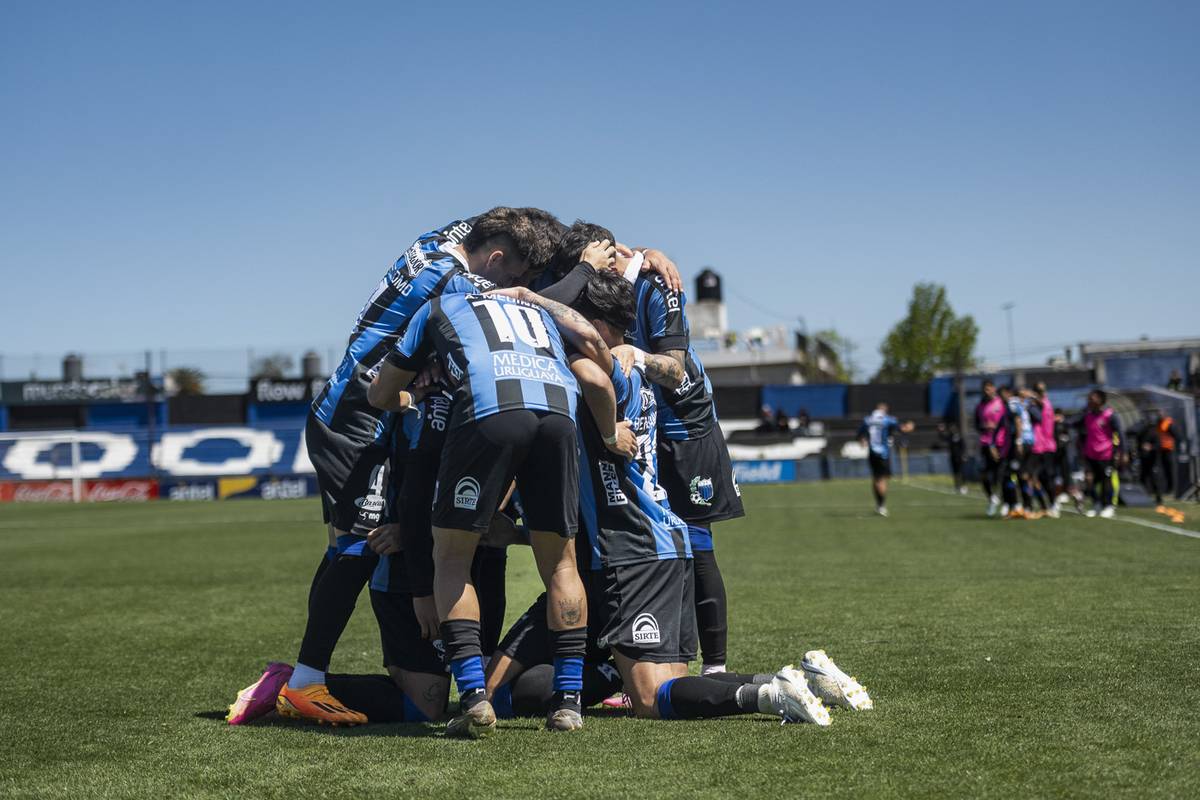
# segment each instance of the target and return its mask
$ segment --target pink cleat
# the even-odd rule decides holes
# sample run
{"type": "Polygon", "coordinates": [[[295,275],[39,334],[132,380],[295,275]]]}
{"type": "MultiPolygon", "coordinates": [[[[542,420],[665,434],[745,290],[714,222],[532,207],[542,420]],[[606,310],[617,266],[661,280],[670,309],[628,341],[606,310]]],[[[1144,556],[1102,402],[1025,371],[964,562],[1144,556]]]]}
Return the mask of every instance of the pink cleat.
{"type": "Polygon", "coordinates": [[[260,678],[240,692],[235,703],[230,706],[225,720],[232,725],[246,724],[275,710],[277,697],[292,675],[293,669],[291,665],[280,662],[270,662],[260,678]]]}
{"type": "Polygon", "coordinates": [[[603,707],[614,709],[632,709],[631,701],[628,695],[622,692],[618,692],[605,699],[601,703],[603,707]]]}

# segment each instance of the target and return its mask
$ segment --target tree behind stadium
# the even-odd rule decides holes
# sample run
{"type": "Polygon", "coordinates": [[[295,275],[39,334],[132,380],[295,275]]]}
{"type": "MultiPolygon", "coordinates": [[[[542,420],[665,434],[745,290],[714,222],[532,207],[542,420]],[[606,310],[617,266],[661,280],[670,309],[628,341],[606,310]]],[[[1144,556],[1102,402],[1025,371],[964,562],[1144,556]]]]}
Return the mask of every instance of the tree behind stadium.
{"type": "Polygon", "coordinates": [[[973,366],[975,347],[979,329],[971,315],[956,316],[948,301],[945,287],[934,283],[916,283],[909,303],[907,315],[893,327],[879,348],[884,362],[872,382],[919,382],[928,380],[940,371],[962,370],[973,366]]]}

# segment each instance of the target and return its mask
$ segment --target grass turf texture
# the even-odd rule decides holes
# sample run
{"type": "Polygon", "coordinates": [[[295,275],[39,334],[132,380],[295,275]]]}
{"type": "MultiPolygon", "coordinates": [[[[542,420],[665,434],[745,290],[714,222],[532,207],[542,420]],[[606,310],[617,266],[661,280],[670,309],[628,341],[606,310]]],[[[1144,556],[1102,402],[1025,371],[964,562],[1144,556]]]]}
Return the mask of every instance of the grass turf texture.
{"type": "MultiPolygon", "coordinates": [[[[808,796],[835,797],[1200,796],[1200,541],[1108,520],[1001,522],[982,518],[982,503],[896,484],[889,502],[891,519],[873,517],[865,481],[746,488],[749,518],[718,528],[718,551],[731,598],[731,668],[771,670],[819,646],[868,685],[878,709],[867,713],[835,712],[832,727],[786,726],[761,716],[690,723],[590,717],[582,734],[551,735],[535,720],[503,721],[498,735],[481,743],[443,740],[438,726],[391,725],[337,731],[280,721],[232,729],[219,720],[227,705],[268,659],[294,659],[312,570],[326,545],[317,504],[310,501],[0,507],[0,722],[0,797],[295,797],[808,796]]],[[[365,597],[333,661],[337,672],[379,672],[379,649],[365,597]]],[[[510,559],[508,613],[515,618],[538,590],[529,552],[515,548],[510,559]]]]}

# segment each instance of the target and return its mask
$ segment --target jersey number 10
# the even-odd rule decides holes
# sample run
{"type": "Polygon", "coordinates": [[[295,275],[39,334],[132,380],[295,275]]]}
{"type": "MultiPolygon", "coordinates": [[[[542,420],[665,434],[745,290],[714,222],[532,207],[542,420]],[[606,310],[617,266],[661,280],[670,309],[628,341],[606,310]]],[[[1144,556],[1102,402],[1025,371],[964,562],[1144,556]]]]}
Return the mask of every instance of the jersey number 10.
{"type": "Polygon", "coordinates": [[[473,306],[483,308],[489,316],[500,342],[513,343],[518,339],[533,348],[550,348],[550,338],[541,312],[534,308],[513,303],[501,303],[493,299],[471,301],[473,306]]]}

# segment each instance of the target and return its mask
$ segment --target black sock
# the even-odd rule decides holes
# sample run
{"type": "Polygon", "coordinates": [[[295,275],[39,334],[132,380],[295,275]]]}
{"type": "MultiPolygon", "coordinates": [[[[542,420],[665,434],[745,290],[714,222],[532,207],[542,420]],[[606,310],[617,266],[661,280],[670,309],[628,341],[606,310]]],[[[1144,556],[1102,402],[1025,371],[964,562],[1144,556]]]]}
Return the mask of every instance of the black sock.
{"type": "Polygon", "coordinates": [[[317,587],[324,573],[328,566],[336,556],[336,550],[330,546],[322,557],[316,569],[310,585],[310,589],[308,597],[308,604],[309,612],[311,613],[317,587]]]}
{"type": "Polygon", "coordinates": [[[493,653],[496,649],[502,633],[506,607],[506,599],[505,586],[507,557],[506,548],[495,548],[480,545],[476,550],[472,568],[472,582],[475,587],[480,608],[481,645],[484,653],[493,653]]]}
{"type": "Polygon", "coordinates": [[[326,684],[331,694],[351,709],[362,712],[373,723],[392,723],[410,721],[407,707],[411,702],[388,675],[343,675],[327,674],[326,684]]]}
{"type": "Polygon", "coordinates": [[[373,552],[368,556],[342,555],[328,564],[310,596],[310,608],[304,636],[297,661],[307,666],[322,671],[327,670],[333,651],[353,612],[358,597],[369,580],[379,559],[373,552]]]}
{"type": "Polygon", "coordinates": [[[693,556],[693,571],[695,582],[695,610],[697,622],[697,630],[703,663],[721,665],[725,664],[727,656],[728,624],[727,617],[727,599],[725,585],[713,551],[694,551],[693,556]]]}
{"type": "Polygon", "coordinates": [[[769,683],[774,679],[774,674],[764,673],[758,673],[752,674],[728,672],[718,672],[705,675],[703,677],[737,685],[751,684],[760,685],[769,683]]]}
{"type": "Polygon", "coordinates": [[[872,486],[872,490],[875,501],[877,507],[884,506],[884,496],[879,492],[878,487],[872,486]]]}
{"type": "Polygon", "coordinates": [[[486,699],[484,674],[480,644],[480,622],[461,618],[442,621],[439,628],[445,651],[445,658],[451,669],[460,697],[460,710],[465,711],[486,699]]]}
{"type": "Polygon", "coordinates": [[[660,719],[700,719],[735,715],[757,712],[758,687],[750,684],[740,686],[704,677],[688,676],[667,681],[659,687],[656,700],[660,719]]]}

